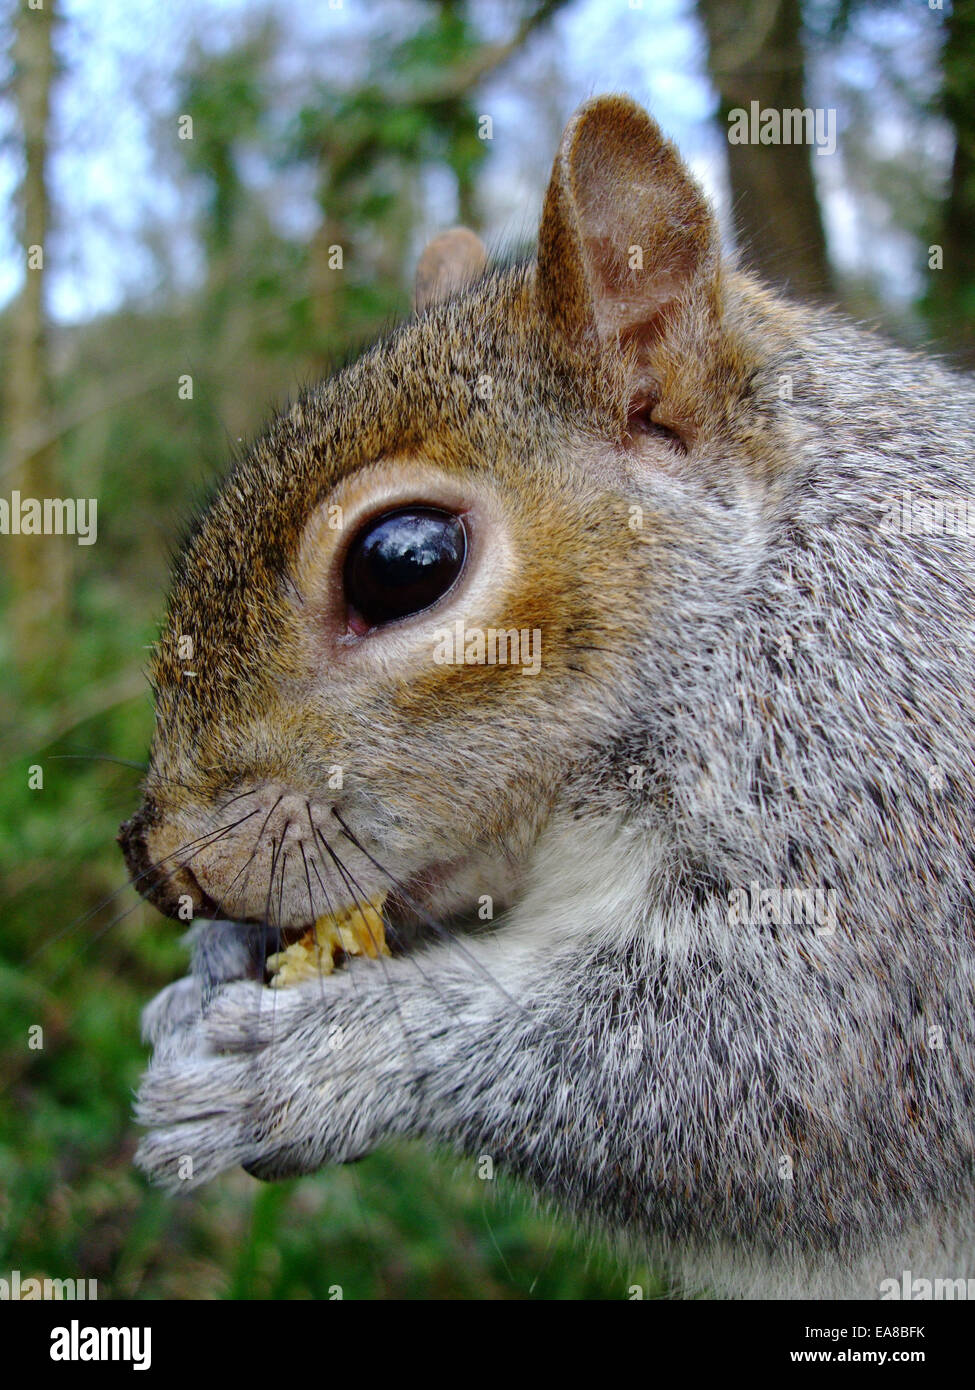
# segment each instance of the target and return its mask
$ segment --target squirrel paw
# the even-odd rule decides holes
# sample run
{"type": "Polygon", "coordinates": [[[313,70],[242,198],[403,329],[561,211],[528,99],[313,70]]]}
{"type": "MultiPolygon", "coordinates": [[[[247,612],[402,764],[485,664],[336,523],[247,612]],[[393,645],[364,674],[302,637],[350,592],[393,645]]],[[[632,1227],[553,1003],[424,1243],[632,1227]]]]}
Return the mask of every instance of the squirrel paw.
{"type": "Polygon", "coordinates": [[[313,983],[283,993],[245,980],[223,986],[213,996],[205,1013],[200,982],[190,977],[166,988],[146,1010],[143,1024],[145,1036],[154,1043],[154,1058],[143,1078],[137,1098],[136,1119],[149,1130],[136,1153],[136,1163],[154,1181],[174,1192],[198,1186],[228,1168],[239,1165],[265,1180],[315,1171],[327,1160],[351,1161],[369,1146],[357,1147],[352,1131],[356,1126],[340,1119],[361,1072],[345,1049],[340,1028],[328,1029],[321,991],[313,983]]]}

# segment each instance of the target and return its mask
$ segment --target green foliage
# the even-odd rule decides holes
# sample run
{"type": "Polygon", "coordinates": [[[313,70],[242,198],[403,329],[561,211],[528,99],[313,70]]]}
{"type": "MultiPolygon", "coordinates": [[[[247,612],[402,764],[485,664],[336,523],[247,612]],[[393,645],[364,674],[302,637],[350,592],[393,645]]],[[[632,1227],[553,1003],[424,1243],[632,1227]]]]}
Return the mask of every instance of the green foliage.
{"type": "Polygon", "coordinates": [[[217,56],[198,48],[190,55],[180,88],[179,112],[193,117],[193,138],[185,141],[183,153],[188,169],[207,190],[205,233],[211,255],[218,255],[229,245],[234,233],[234,220],[244,200],[239,167],[242,149],[258,140],[268,104],[263,75],[274,44],[274,30],[267,20],[250,39],[217,56]]]}

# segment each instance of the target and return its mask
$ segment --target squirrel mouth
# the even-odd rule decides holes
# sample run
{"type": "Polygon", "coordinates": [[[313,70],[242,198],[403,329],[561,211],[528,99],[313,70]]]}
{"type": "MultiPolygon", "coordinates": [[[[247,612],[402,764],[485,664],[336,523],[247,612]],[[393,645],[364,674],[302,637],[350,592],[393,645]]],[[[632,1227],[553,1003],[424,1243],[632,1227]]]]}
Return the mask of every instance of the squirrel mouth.
{"type": "Polygon", "coordinates": [[[310,928],[267,958],[265,965],[267,983],[273,988],[283,988],[308,978],[332,973],[343,958],[361,955],[371,959],[391,954],[386,939],[386,920],[382,912],[387,894],[381,893],[368,900],[338,912],[328,912],[318,917],[310,928]]]}
{"type": "Polygon", "coordinates": [[[304,922],[279,925],[267,920],[201,917],[194,926],[189,937],[193,954],[193,969],[207,998],[226,980],[247,978],[278,990],[345,969],[359,956],[364,964],[381,970],[383,958],[404,957],[435,942],[491,931],[494,921],[482,919],[477,900],[466,901],[451,890],[451,882],[467,861],[459,860],[425,867],[406,882],[367,898],[361,893],[342,905],[329,904],[330,910],[304,922]]]}
{"type": "Polygon", "coordinates": [[[226,979],[244,976],[277,990],[342,971],[357,957],[379,969],[383,959],[402,957],[444,938],[489,930],[492,923],[478,920],[476,904],[459,911],[436,913],[432,890],[444,883],[449,874],[424,872],[421,880],[339,907],[303,924],[277,927],[268,923],[204,919],[192,931],[193,968],[208,995],[226,979]],[[228,952],[233,961],[232,974],[227,973],[228,952]]]}

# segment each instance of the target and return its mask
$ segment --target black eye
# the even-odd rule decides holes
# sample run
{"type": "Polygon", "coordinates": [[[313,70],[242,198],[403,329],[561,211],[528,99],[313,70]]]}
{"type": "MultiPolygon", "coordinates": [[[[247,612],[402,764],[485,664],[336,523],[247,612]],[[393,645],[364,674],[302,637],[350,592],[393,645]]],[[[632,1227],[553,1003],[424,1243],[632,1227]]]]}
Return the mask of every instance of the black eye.
{"type": "Polygon", "coordinates": [[[346,600],[356,615],[372,627],[427,609],[449,590],[461,572],[466,557],[467,541],[464,525],[457,515],[431,508],[413,507],[384,515],[371,522],[354,540],[345,561],[344,580],[346,600]]]}

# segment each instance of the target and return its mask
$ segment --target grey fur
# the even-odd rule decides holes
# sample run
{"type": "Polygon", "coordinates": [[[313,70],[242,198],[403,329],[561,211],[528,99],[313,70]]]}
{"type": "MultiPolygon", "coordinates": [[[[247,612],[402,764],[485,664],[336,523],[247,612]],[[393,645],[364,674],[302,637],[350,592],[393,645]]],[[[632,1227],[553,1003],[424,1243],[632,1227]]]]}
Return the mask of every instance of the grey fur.
{"type": "MultiPolygon", "coordinates": [[[[195,1184],[238,1162],[269,1178],[360,1156],[395,1134],[445,1141],[519,1174],[582,1218],[635,1237],[680,1280],[743,1295],[877,1295],[880,1278],[975,1276],[973,1189],[975,1062],[972,829],[975,824],[975,566],[972,537],[889,534],[880,521],[901,490],[973,499],[975,392],[970,381],[887,345],[832,315],[745,297],[743,336],[761,343],[763,360],[727,436],[715,435],[689,467],[634,473],[623,500],[644,506],[669,546],[648,548],[633,570],[632,644],[614,690],[589,696],[589,722],[542,826],[522,857],[525,888],[490,932],[276,993],[251,980],[255,958],[222,923],[220,950],[197,944],[199,973],[228,980],[204,1014],[199,990],[180,984],[146,1020],[158,1051],[140,1092],[141,1166],[175,1189],[179,1157],[190,1154],[195,1184]],[[834,891],[836,932],[819,936],[812,926],[728,920],[730,895],[753,883],[834,891]],[[761,481],[742,461],[742,437],[757,438],[778,469],[761,481]],[[782,377],[792,378],[792,400],[779,398],[782,377]]],[[[464,320],[464,297],[440,311],[464,320]]],[[[430,323],[409,327],[422,347],[430,323]]]]}

